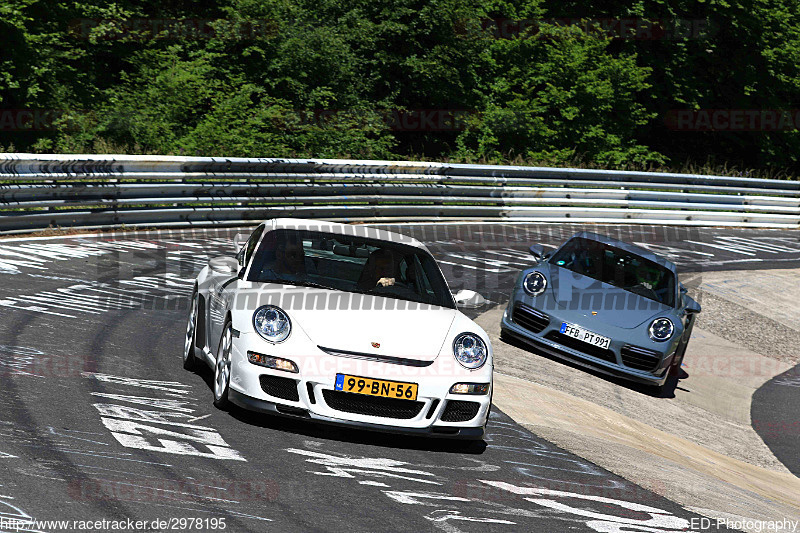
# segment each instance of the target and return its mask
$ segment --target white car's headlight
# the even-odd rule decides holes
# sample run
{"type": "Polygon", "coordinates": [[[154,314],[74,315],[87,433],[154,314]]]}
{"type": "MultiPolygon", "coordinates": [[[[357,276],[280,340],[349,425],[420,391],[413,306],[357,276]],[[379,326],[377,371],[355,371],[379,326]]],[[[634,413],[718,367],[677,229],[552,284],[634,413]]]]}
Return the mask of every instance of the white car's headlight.
{"type": "Polygon", "coordinates": [[[532,296],[537,296],[541,294],[545,291],[547,284],[546,277],[540,272],[536,271],[528,274],[523,281],[523,287],[526,293],[532,296]]]}
{"type": "Polygon", "coordinates": [[[266,340],[273,343],[279,343],[285,340],[289,335],[291,331],[291,322],[285,312],[276,306],[266,305],[256,310],[253,317],[253,324],[256,331],[266,340]]]}
{"type": "Polygon", "coordinates": [[[485,362],[488,355],[488,351],[485,343],[479,336],[471,333],[461,333],[455,339],[453,345],[454,356],[461,365],[469,369],[476,369],[481,367],[485,362]]]}
{"type": "Polygon", "coordinates": [[[649,335],[652,340],[662,342],[670,339],[674,332],[674,326],[671,320],[667,318],[657,318],[649,325],[649,335]]]}

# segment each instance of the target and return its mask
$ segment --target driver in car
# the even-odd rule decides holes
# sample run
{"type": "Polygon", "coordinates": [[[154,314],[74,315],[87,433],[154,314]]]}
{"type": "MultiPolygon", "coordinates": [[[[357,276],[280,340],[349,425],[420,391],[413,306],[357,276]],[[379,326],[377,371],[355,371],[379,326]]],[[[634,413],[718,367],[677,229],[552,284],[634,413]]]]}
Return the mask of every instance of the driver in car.
{"type": "Polygon", "coordinates": [[[368,290],[378,286],[385,287],[395,285],[396,278],[395,273],[395,263],[393,255],[391,251],[386,249],[378,249],[371,253],[365,265],[357,286],[363,290],[368,290]]]}

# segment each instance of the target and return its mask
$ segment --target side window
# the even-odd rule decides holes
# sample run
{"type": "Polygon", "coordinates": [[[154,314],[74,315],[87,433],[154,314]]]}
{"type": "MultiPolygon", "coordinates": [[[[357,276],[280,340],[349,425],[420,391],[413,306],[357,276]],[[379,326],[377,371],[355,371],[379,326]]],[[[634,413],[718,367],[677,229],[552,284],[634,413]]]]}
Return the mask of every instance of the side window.
{"type": "Polygon", "coordinates": [[[262,225],[257,228],[253,233],[247,242],[245,246],[244,266],[247,266],[249,263],[256,246],[258,243],[264,231],[265,227],[262,225]]]}
{"type": "Polygon", "coordinates": [[[418,285],[417,290],[422,294],[426,294],[430,297],[434,296],[434,291],[426,274],[425,273],[424,268],[420,261],[418,256],[414,255],[414,273],[418,285]]]}
{"type": "Polygon", "coordinates": [[[408,267],[407,258],[403,258],[399,264],[399,268],[400,280],[407,283],[410,279],[408,267]]]}

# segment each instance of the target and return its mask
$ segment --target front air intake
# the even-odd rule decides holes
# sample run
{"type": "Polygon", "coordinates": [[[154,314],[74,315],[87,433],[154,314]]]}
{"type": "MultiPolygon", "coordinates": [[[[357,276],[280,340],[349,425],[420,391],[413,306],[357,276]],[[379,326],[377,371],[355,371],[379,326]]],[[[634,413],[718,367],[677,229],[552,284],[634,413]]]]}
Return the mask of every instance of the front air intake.
{"type": "Polygon", "coordinates": [[[477,414],[481,405],[476,402],[456,400],[449,400],[446,405],[443,413],[440,418],[441,421],[446,422],[465,422],[473,419],[477,414]]]}
{"type": "Polygon", "coordinates": [[[424,406],[424,402],[370,396],[331,390],[323,390],[322,394],[328,406],[335,410],[351,413],[379,417],[399,419],[411,419],[416,417],[424,406]]]}
{"type": "Polygon", "coordinates": [[[283,377],[268,375],[262,375],[260,378],[261,389],[267,394],[274,397],[290,401],[299,401],[299,395],[297,387],[297,381],[293,379],[283,377]]]}
{"type": "Polygon", "coordinates": [[[545,329],[550,323],[550,317],[547,315],[533,308],[521,303],[517,303],[514,307],[512,313],[512,321],[522,327],[534,333],[539,333],[545,329]]]}

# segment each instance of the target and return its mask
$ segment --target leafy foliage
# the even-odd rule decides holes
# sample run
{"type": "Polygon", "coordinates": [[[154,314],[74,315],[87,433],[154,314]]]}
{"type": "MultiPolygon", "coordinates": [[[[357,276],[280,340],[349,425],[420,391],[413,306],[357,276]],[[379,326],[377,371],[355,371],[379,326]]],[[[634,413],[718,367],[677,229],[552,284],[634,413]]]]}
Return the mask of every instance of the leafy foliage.
{"type": "Polygon", "coordinates": [[[0,27],[4,41],[0,56],[0,143],[21,151],[158,153],[214,156],[416,158],[629,168],[676,167],[706,162],[715,165],[797,170],[800,166],[800,124],[770,132],[761,128],[677,129],[669,117],[684,109],[790,110],[799,107],[800,5],[794,0],[703,0],[519,0],[224,0],[191,2],[139,0],[100,1],[4,0],[0,6],[0,27]],[[621,20],[670,28],[658,35],[626,33],[618,27],[621,20]],[[49,113],[53,120],[22,121],[30,110],[49,113]]]}

